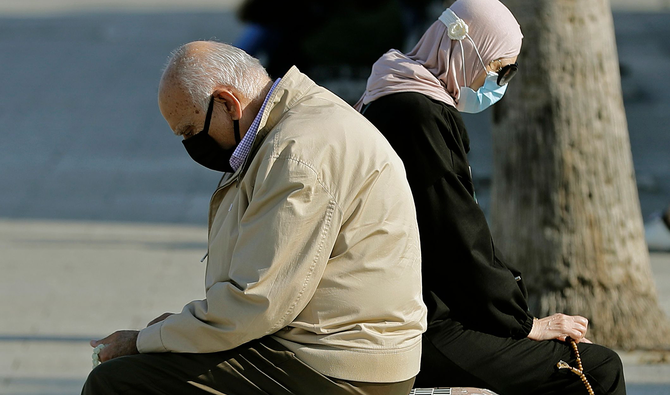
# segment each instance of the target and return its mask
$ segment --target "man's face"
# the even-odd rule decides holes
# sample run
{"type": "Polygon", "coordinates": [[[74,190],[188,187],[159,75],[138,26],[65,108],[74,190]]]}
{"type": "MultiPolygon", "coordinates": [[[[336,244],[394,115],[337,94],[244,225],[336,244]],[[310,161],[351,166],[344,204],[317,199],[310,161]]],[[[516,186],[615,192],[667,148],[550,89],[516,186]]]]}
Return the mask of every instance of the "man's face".
{"type": "MultiPolygon", "coordinates": [[[[159,98],[158,102],[160,111],[172,130],[177,135],[187,139],[202,131],[205,124],[206,113],[206,109],[199,108],[190,98],[186,91],[180,88],[179,84],[173,82],[168,78],[161,81],[159,92],[159,98]]],[[[235,145],[232,120],[228,113],[223,110],[224,104],[215,99],[213,112],[208,133],[222,148],[229,149],[235,145]]]]}

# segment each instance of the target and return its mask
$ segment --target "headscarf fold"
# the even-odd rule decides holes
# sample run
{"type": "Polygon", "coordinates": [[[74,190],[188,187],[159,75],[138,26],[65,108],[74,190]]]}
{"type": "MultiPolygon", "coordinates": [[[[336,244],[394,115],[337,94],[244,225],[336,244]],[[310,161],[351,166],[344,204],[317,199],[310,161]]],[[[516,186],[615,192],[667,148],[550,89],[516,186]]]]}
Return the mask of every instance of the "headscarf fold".
{"type": "Polygon", "coordinates": [[[449,18],[441,17],[430,26],[413,49],[406,54],[394,49],[385,53],[373,65],[371,74],[367,81],[366,90],[360,100],[356,103],[355,108],[360,111],[364,105],[389,94],[403,92],[418,92],[455,107],[460,94],[460,87],[469,86],[483,70],[482,64],[472,43],[476,45],[483,62],[487,64],[496,59],[513,57],[519,54],[523,36],[518,23],[508,8],[498,0],[457,0],[445,13],[453,12],[468,25],[468,34],[471,39],[465,38],[460,42],[449,38],[445,21],[449,18]]]}

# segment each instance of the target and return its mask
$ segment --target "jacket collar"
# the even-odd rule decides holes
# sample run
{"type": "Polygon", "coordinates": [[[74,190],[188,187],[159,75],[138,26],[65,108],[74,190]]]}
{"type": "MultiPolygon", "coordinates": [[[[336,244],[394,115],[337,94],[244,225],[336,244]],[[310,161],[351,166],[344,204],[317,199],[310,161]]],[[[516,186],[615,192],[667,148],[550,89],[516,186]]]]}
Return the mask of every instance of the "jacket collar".
{"type": "Polygon", "coordinates": [[[227,185],[236,180],[240,179],[246,171],[247,166],[253,159],[256,153],[258,147],[274,127],[278,124],[285,114],[311,90],[317,86],[308,76],[300,72],[296,66],[292,66],[274,89],[266,104],[262,114],[257,133],[250,151],[242,165],[233,173],[224,173],[219,183],[219,188],[227,185]]]}
{"type": "Polygon", "coordinates": [[[304,74],[300,72],[296,66],[292,66],[283,77],[272,93],[268,101],[261,117],[258,133],[254,142],[254,147],[258,145],[277,124],[289,110],[309,92],[309,91],[317,85],[308,77],[304,74]]]}

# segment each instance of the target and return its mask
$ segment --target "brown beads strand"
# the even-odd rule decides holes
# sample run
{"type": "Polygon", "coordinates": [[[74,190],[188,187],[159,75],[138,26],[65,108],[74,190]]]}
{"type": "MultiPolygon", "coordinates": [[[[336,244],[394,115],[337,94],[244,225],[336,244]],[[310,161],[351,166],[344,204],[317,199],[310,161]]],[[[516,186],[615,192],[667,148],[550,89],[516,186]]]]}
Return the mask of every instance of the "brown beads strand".
{"type": "Polygon", "coordinates": [[[580,377],[581,380],[585,386],[587,391],[591,395],[595,395],[593,390],[584,373],[581,359],[577,344],[574,339],[568,338],[569,342],[573,350],[577,364],[577,368],[572,367],[567,363],[562,360],[558,362],[557,367],[560,369],[568,369],[580,377]]]}
{"type": "Polygon", "coordinates": [[[577,345],[577,344],[574,339],[569,339],[570,344],[573,350],[576,360],[578,369],[583,372],[583,367],[579,351],[577,345]]]}

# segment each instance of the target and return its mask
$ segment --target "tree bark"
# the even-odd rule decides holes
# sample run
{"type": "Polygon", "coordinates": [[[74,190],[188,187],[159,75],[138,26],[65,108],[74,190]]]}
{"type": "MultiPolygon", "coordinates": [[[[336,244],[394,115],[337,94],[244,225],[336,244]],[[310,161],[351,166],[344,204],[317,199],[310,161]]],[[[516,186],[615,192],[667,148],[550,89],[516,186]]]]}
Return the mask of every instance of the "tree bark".
{"type": "Polygon", "coordinates": [[[587,317],[590,321],[589,337],[596,342],[618,348],[653,348],[669,344],[670,326],[659,306],[646,246],[622,96],[611,9],[607,0],[505,0],[506,4],[518,19],[525,37],[519,60],[519,74],[509,86],[505,98],[494,109],[493,143],[494,147],[494,165],[492,195],[492,219],[494,239],[509,261],[522,269],[529,289],[531,312],[540,317],[559,312],[587,317]]]}

